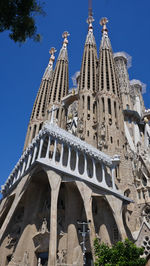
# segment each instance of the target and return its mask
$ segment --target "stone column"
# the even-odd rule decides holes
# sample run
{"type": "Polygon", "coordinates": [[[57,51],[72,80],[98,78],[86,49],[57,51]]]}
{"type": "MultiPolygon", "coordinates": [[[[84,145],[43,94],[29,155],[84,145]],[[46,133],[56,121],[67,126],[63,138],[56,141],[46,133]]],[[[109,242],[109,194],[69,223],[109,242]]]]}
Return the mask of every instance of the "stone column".
{"type": "Polygon", "coordinates": [[[122,216],[122,209],[123,201],[120,199],[110,195],[107,195],[105,196],[108,202],[109,206],[110,206],[113,213],[114,218],[116,222],[118,229],[119,232],[122,240],[123,240],[127,237],[124,226],[122,216]]]}
{"type": "Polygon", "coordinates": [[[88,222],[90,220],[89,226],[90,232],[90,239],[91,249],[93,257],[94,260],[94,238],[96,237],[95,230],[94,222],[93,218],[92,207],[92,190],[84,183],[77,181],[76,182],[76,183],[80,193],[83,200],[84,205],[87,219],[88,222]]]}
{"type": "Polygon", "coordinates": [[[46,170],[51,189],[51,202],[50,221],[50,238],[49,249],[49,253],[48,266],[56,266],[56,262],[57,256],[56,258],[57,248],[57,204],[59,192],[61,181],[61,177],[55,172],[51,170],[46,170]]]}
{"type": "Polygon", "coordinates": [[[0,230],[0,240],[1,240],[4,234],[11,219],[22,197],[25,192],[27,187],[26,184],[27,182],[28,184],[29,178],[28,180],[29,175],[25,175],[19,183],[17,187],[15,197],[11,207],[8,213],[2,226],[0,230]]]}

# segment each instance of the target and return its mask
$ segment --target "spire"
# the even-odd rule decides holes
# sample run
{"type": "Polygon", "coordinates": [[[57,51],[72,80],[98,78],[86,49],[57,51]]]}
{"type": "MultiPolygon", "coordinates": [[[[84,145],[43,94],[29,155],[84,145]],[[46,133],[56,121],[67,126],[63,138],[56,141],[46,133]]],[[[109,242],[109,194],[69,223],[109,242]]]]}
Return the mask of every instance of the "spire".
{"type": "Polygon", "coordinates": [[[92,24],[94,21],[92,9],[92,0],[88,0],[88,17],[87,22],[89,25],[89,31],[92,31],[93,33],[93,25],[92,24]]]}
{"type": "Polygon", "coordinates": [[[42,79],[45,80],[50,80],[52,78],[53,68],[53,64],[55,60],[55,56],[54,55],[56,51],[57,50],[53,47],[52,47],[49,52],[51,56],[50,57],[48,65],[45,71],[42,79]]]}
{"type": "Polygon", "coordinates": [[[95,146],[96,146],[96,137],[95,133],[96,133],[95,129],[96,119],[96,109],[95,94],[97,87],[97,51],[95,39],[93,33],[93,27],[92,23],[94,20],[92,14],[92,2],[93,1],[89,0],[89,13],[87,21],[88,25],[88,32],[85,43],[82,61],[81,69],[80,73],[79,92],[80,96],[78,104],[78,136],[82,139],[95,146]]]}
{"type": "Polygon", "coordinates": [[[58,58],[56,64],[52,81],[52,84],[49,96],[48,104],[55,104],[55,102],[61,102],[61,98],[67,95],[68,91],[68,58],[67,49],[68,41],[67,36],[68,38],[69,34],[66,30],[62,35],[62,36],[64,39],[62,47],[60,50],[58,58]]]}
{"type": "Polygon", "coordinates": [[[67,49],[68,41],[67,36],[68,38],[69,34],[66,30],[62,35],[64,39],[62,47],[60,50],[58,58],[56,64],[51,84],[51,88],[49,92],[47,104],[47,116],[48,120],[52,120],[52,115],[54,116],[53,119],[59,126],[65,128],[65,112],[64,107],[62,107],[61,101],[63,97],[65,97],[68,93],[69,86],[68,67],[68,56],[67,49]],[[57,110],[54,115],[51,111],[53,107],[54,104],[57,110]]]}
{"type": "Polygon", "coordinates": [[[100,47],[100,52],[98,68],[98,90],[96,96],[99,108],[97,115],[98,119],[98,126],[97,130],[98,140],[98,147],[102,150],[111,154],[111,153],[115,152],[117,146],[118,150],[122,148],[122,139],[121,130],[123,123],[123,117],[121,109],[121,104],[119,90],[118,79],[116,74],[116,70],[111,45],[108,35],[108,31],[106,26],[108,19],[103,17],[100,22],[102,29],[102,39],[100,47]]]}
{"type": "Polygon", "coordinates": [[[116,76],[116,72],[115,70],[113,54],[110,41],[108,35],[108,31],[106,25],[108,23],[108,19],[104,17],[100,20],[100,24],[103,28],[102,29],[102,39],[100,47],[99,66],[98,73],[99,71],[99,91],[109,91],[119,95],[118,90],[118,81],[116,76]]]}
{"type": "Polygon", "coordinates": [[[92,0],[88,0],[88,13],[89,17],[92,17],[93,16],[92,7],[92,0]]]}
{"type": "Polygon", "coordinates": [[[100,49],[108,49],[112,51],[111,45],[108,35],[108,30],[106,26],[107,22],[108,24],[108,19],[105,17],[100,20],[100,25],[103,26],[102,31],[102,39],[100,47],[100,49]]]}
{"type": "Polygon", "coordinates": [[[34,103],[30,120],[28,127],[26,138],[25,142],[24,149],[30,144],[33,138],[37,135],[39,131],[42,127],[43,123],[46,119],[46,108],[49,92],[50,91],[53,74],[53,65],[55,58],[54,54],[55,54],[56,51],[54,47],[52,47],[49,52],[51,56],[50,57],[48,65],[44,73],[36,98],[34,103]]]}
{"type": "Polygon", "coordinates": [[[61,60],[68,61],[68,56],[67,49],[68,41],[67,37],[71,35],[66,31],[62,34],[63,39],[64,37],[63,45],[60,51],[58,58],[58,60],[61,60]]]}
{"type": "Polygon", "coordinates": [[[96,44],[95,39],[93,33],[93,24],[92,24],[94,21],[92,10],[92,0],[89,0],[89,6],[88,11],[89,9],[87,22],[89,26],[88,27],[88,33],[87,35],[85,44],[97,45],[96,44]]]}

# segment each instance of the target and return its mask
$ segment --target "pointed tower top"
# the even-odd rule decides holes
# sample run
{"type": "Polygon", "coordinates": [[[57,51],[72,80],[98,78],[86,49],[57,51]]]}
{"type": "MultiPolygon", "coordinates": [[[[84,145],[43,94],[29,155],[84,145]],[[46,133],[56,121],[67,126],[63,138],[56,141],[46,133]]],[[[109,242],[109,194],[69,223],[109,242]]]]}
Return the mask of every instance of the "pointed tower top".
{"type": "Polygon", "coordinates": [[[66,31],[64,31],[64,33],[62,35],[63,39],[64,37],[63,45],[60,51],[58,58],[58,60],[64,60],[68,61],[68,57],[67,50],[68,41],[67,37],[71,35],[66,31]]]}
{"type": "Polygon", "coordinates": [[[49,50],[49,54],[51,55],[49,62],[50,63],[54,64],[53,63],[55,59],[55,57],[54,54],[58,51],[53,47],[49,50]]]}
{"type": "Polygon", "coordinates": [[[93,31],[93,25],[92,24],[94,21],[92,9],[92,0],[88,0],[88,17],[87,22],[89,25],[88,29],[89,31],[93,31]]]}
{"type": "Polygon", "coordinates": [[[103,28],[102,29],[102,34],[103,32],[102,39],[100,49],[108,49],[112,51],[111,45],[108,35],[108,30],[106,26],[107,22],[108,24],[108,19],[105,17],[100,20],[100,24],[103,28]]]}
{"type": "Polygon", "coordinates": [[[108,31],[106,25],[109,21],[108,20],[106,17],[102,18],[100,21],[100,25],[103,26],[102,32],[105,33],[109,32],[108,31]]]}
{"type": "Polygon", "coordinates": [[[93,33],[93,26],[92,24],[94,20],[92,10],[92,0],[89,0],[89,6],[88,11],[89,9],[87,22],[89,26],[88,29],[88,33],[87,35],[85,44],[87,45],[91,44],[89,45],[96,45],[95,39],[93,33]]]}
{"type": "Polygon", "coordinates": [[[93,16],[92,7],[92,0],[88,0],[88,13],[89,17],[92,17],[93,16]]]}
{"type": "Polygon", "coordinates": [[[48,65],[43,76],[43,79],[50,80],[52,76],[53,68],[53,64],[55,60],[55,56],[54,55],[56,51],[57,50],[53,47],[52,47],[49,52],[51,54],[48,65]]]}
{"type": "Polygon", "coordinates": [[[62,36],[64,39],[63,43],[63,47],[66,48],[67,47],[68,41],[67,37],[71,35],[66,31],[64,31],[64,34],[63,32],[62,36]]]}

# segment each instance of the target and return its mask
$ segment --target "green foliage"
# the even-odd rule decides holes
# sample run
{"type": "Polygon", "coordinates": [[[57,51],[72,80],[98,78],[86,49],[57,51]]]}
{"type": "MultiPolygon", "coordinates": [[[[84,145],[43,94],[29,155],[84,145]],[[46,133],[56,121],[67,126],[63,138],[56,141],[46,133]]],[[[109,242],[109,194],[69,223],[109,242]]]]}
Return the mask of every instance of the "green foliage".
{"type": "Polygon", "coordinates": [[[11,31],[10,32],[9,37],[16,42],[20,43],[25,42],[27,38],[31,38],[36,41],[40,41],[40,36],[41,35],[37,34],[37,30],[35,20],[35,15],[40,14],[44,14],[44,13],[41,6],[37,2],[37,0],[0,0],[0,32],[7,30],[11,31]]]}
{"type": "Polygon", "coordinates": [[[140,266],[144,266],[146,262],[147,261],[143,258],[140,258],[141,255],[143,255],[143,248],[138,248],[137,246],[127,239],[123,242],[120,241],[111,247],[103,243],[101,245],[98,240],[99,239],[95,239],[94,242],[95,255],[96,257],[95,266],[140,266]]]}

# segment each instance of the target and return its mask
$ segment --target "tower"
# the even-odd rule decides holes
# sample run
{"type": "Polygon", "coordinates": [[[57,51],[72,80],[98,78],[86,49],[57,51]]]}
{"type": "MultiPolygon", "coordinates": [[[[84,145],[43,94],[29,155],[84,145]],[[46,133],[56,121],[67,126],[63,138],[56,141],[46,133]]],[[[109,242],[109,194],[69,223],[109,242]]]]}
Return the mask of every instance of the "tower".
{"type": "Polygon", "coordinates": [[[82,139],[86,141],[96,147],[97,145],[96,119],[97,107],[95,97],[96,92],[97,88],[97,51],[96,44],[93,32],[93,26],[92,24],[94,20],[92,14],[92,9],[90,6],[89,11],[89,16],[87,20],[88,25],[88,35],[87,33],[84,49],[81,68],[80,75],[79,90],[78,113],[78,136],[82,139]]]}
{"type": "Polygon", "coordinates": [[[103,27],[102,32],[102,38],[100,46],[100,51],[98,69],[98,90],[96,95],[97,101],[97,119],[98,127],[97,125],[98,143],[98,148],[103,151],[109,154],[120,151],[122,147],[124,139],[123,128],[123,116],[121,106],[120,94],[119,87],[115,66],[111,44],[108,35],[108,31],[106,25],[108,21],[107,18],[102,18],[100,23],[103,27]]]}
{"type": "Polygon", "coordinates": [[[47,119],[50,120],[52,116],[52,112],[51,111],[55,105],[55,109],[54,120],[60,127],[65,128],[66,126],[66,111],[64,107],[63,107],[60,100],[68,94],[69,85],[68,76],[68,54],[67,49],[68,41],[67,37],[69,36],[69,32],[65,31],[62,36],[64,38],[63,45],[59,53],[59,55],[56,64],[52,81],[51,86],[47,100],[47,119]]]}
{"type": "Polygon", "coordinates": [[[54,54],[55,54],[56,51],[55,48],[51,48],[50,51],[51,56],[47,67],[43,76],[39,90],[34,103],[33,108],[30,119],[27,131],[26,139],[25,140],[24,149],[26,149],[29,144],[30,144],[32,140],[38,133],[41,129],[44,121],[45,121],[46,117],[46,111],[47,99],[49,91],[51,87],[51,83],[53,74],[53,65],[55,58],[54,54]]]}
{"type": "Polygon", "coordinates": [[[125,53],[121,52],[119,52],[114,54],[114,59],[116,68],[116,72],[119,83],[119,89],[122,102],[123,110],[132,108],[131,107],[130,91],[130,87],[129,78],[127,67],[128,59],[125,53]]]}

